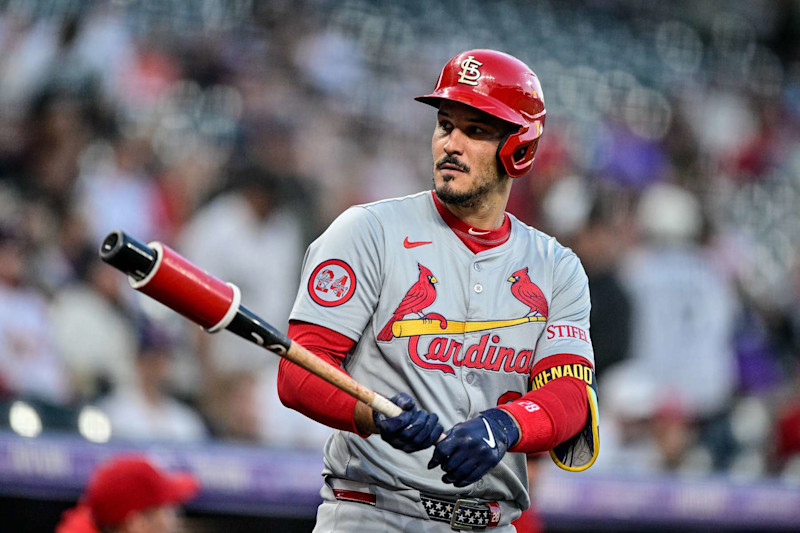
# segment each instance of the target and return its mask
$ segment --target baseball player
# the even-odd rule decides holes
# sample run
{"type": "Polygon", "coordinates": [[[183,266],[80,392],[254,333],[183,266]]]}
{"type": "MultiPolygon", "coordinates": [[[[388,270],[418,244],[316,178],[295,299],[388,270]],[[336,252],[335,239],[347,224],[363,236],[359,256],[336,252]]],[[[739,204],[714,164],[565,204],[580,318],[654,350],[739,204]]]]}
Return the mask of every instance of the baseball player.
{"type": "Polygon", "coordinates": [[[512,523],[529,504],[525,453],[549,450],[559,467],[575,471],[590,467],[597,454],[597,425],[587,279],[576,255],[551,237],[521,223],[505,209],[513,181],[529,173],[544,126],[545,106],[539,80],[527,65],[508,55],[493,50],[472,50],[456,55],[443,69],[432,93],[416,99],[439,109],[432,140],[434,190],[349,208],[307,250],[300,289],[290,319],[289,336],[364,384],[388,396],[405,412],[389,419],[284,359],[280,362],[279,391],[283,403],[337,430],[325,445],[324,487],[315,532],[480,530],[515,531],[512,523]]]}

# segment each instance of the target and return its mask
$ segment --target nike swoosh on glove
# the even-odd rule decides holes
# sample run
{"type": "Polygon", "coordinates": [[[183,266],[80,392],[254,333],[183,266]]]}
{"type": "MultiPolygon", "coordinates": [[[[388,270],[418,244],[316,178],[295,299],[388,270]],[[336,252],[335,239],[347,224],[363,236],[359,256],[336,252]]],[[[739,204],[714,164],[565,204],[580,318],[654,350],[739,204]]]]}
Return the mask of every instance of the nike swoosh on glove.
{"type": "Polygon", "coordinates": [[[405,411],[396,417],[389,418],[373,410],[373,419],[383,439],[393,447],[409,453],[415,452],[432,446],[437,440],[443,431],[442,425],[438,423],[438,415],[417,408],[413,399],[407,393],[401,393],[389,399],[405,411]]]}
{"type": "Polygon", "coordinates": [[[519,438],[519,430],[512,416],[503,410],[494,408],[483,412],[477,417],[457,424],[447,432],[445,438],[435,446],[433,456],[428,465],[429,470],[440,464],[445,473],[441,480],[457,487],[464,487],[477,481],[498,464],[509,447],[513,446],[519,438]]]}

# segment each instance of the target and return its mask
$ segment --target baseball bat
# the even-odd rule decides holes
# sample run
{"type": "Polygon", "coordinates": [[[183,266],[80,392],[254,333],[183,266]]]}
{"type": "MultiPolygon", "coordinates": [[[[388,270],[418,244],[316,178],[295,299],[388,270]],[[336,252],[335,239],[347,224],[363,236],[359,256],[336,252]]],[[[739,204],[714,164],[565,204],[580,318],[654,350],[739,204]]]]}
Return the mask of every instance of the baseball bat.
{"type": "Polygon", "coordinates": [[[395,417],[402,413],[402,409],[383,396],[371,390],[334,366],[324,361],[277,329],[240,303],[240,291],[234,284],[226,283],[203,271],[173,250],[159,242],[145,244],[117,229],[106,237],[100,247],[100,256],[103,261],[126,274],[132,287],[165,305],[212,333],[226,329],[241,337],[293,362],[366,404],[386,417],[395,417]]]}

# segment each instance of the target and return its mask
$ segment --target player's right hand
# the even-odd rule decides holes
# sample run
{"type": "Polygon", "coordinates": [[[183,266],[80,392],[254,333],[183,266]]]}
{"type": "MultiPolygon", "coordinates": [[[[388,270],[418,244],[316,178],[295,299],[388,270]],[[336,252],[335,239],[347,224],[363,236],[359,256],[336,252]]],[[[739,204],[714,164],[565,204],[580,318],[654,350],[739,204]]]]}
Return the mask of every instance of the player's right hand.
{"type": "Polygon", "coordinates": [[[429,413],[425,410],[416,408],[414,400],[407,393],[400,393],[389,399],[403,410],[403,414],[390,418],[373,410],[373,419],[383,439],[395,448],[410,453],[425,449],[433,445],[442,433],[444,428],[438,422],[438,416],[434,413],[429,413]]]}
{"type": "Polygon", "coordinates": [[[465,487],[477,481],[500,462],[507,450],[517,442],[520,435],[520,431],[513,417],[503,409],[493,408],[482,412],[479,416],[457,424],[447,432],[446,437],[435,446],[433,456],[428,465],[429,470],[440,465],[445,472],[442,481],[458,487],[465,487]]]}

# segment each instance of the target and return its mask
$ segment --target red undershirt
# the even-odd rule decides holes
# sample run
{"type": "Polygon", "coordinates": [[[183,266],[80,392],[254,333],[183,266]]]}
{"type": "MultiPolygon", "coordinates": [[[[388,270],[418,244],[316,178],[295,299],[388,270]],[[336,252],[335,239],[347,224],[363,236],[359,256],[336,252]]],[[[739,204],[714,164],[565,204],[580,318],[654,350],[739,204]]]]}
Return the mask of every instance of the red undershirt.
{"type": "MultiPolygon", "coordinates": [[[[548,450],[578,433],[584,426],[589,412],[586,386],[580,379],[562,376],[502,407],[517,420],[521,430],[520,441],[510,450],[529,453],[548,450]],[[530,413],[524,401],[535,403],[539,408],[530,413]]],[[[283,404],[298,411],[315,420],[332,428],[358,433],[354,418],[356,399],[316,376],[282,358],[279,365],[278,392],[283,404]]],[[[326,361],[341,369],[344,359],[356,344],[352,339],[322,326],[298,321],[290,321],[288,336],[326,361]]],[[[511,224],[507,213],[500,228],[489,230],[471,227],[452,214],[439,200],[432,191],[434,202],[442,218],[459,238],[474,254],[504,244],[510,236],[511,224]]],[[[532,371],[532,376],[552,366],[577,363],[592,366],[586,359],[573,354],[559,354],[540,361],[532,371]]]]}
{"type": "Polygon", "coordinates": [[[503,224],[499,228],[491,230],[487,230],[470,226],[457,217],[439,200],[434,191],[431,192],[437,210],[442,218],[448,225],[455,234],[473,253],[477,253],[487,250],[505,243],[509,240],[511,229],[511,222],[508,214],[504,214],[503,224]]]}

